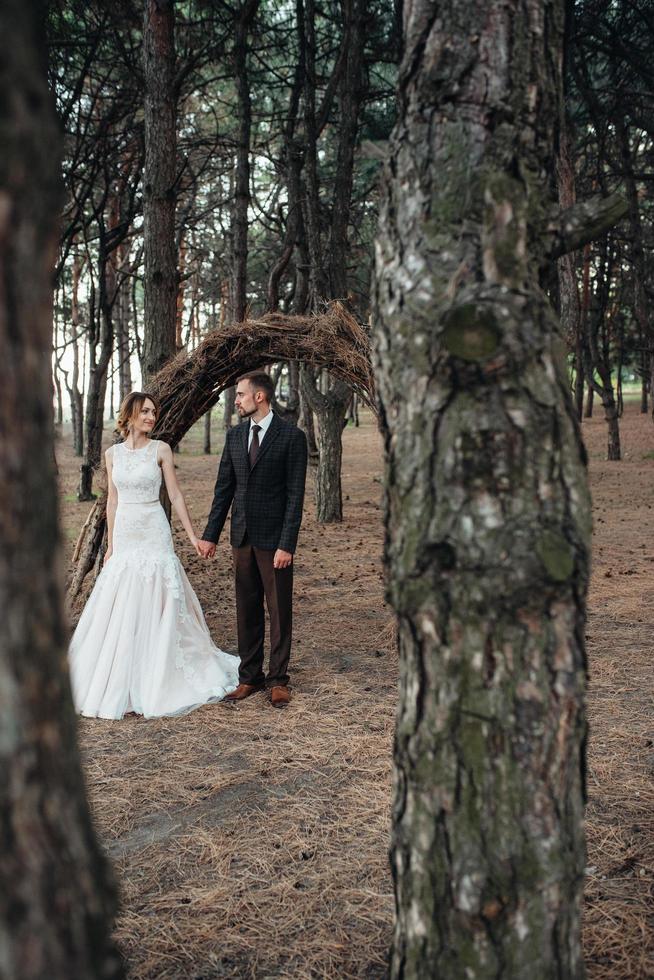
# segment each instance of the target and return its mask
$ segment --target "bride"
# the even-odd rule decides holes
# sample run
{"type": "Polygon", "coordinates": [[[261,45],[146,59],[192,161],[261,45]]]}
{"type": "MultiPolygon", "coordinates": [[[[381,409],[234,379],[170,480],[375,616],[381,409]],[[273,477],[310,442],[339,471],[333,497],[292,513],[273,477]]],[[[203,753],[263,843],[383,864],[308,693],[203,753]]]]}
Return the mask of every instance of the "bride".
{"type": "Polygon", "coordinates": [[[237,686],[239,657],[229,656],[213,644],[198,600],[175,553],[170,528],[159,499],[162,476],[173,507],[196,550],[198,542],[176,477],[172,452],[166,443],[149,438],[159,411],[154,397],[134,391],[121,403],[117,425],[125,441],[109,448],[105,454],[108,476],[107,512],[108,546],[103,566],[74,633],[68,654],[75,707],[83,716],[119,719],[131,711],[149,717],[183,714],[206,702],[220,700],[237,686]]]}

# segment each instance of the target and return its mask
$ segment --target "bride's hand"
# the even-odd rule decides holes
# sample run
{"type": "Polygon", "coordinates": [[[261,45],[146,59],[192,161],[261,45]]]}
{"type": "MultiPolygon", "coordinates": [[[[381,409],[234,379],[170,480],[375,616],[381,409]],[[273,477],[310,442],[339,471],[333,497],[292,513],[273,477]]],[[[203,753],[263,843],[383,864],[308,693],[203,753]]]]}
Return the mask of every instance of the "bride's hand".
{"type": "Polygon", "coordinates": [[[103,561],[103,566],[107,564],[112,555],[112,549],[108,548],[105,554],[103,561]]]}

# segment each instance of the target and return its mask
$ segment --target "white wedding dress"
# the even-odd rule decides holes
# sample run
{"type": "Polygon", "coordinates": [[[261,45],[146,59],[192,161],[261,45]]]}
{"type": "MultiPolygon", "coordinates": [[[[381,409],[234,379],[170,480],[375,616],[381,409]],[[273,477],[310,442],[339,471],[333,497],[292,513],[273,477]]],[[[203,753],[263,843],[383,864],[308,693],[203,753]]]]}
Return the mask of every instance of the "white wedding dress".
{"type": "Polygon", "coordinates": [[[159,498],[162,476],[158,460],[158,442],[154,439],[146,446],[132,451],[123,443],[112,448],[112,476],[119,496],[114,525],[112,555],[100,573],[74,633],[68,654],[75,707],[83,716],[119,719],[129,711],[149,717],[183,714],[207,702],[218,700],[237,687],[239,658],[223,652],[213,644],[200,605],[174,550],[170,528],[159,498]]]}

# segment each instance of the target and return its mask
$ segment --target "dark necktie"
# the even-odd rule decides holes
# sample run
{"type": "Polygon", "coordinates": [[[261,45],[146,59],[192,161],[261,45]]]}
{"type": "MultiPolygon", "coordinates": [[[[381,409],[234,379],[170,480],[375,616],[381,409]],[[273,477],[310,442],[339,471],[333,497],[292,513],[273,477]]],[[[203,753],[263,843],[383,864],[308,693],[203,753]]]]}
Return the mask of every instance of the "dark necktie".
{"type": "Polygon", "coordinates": [[[259,449],[259,433],[262,427],[256,424],[252,428],[252,438],[249,450],[250,469],[252,468],[256,461],[259,449]]]}

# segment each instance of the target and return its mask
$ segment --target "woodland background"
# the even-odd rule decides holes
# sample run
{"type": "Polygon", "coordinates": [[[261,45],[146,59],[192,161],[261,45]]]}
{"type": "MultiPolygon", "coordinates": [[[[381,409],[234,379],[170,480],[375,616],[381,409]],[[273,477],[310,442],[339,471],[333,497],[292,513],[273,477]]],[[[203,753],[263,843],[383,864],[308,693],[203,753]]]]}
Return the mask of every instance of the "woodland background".
{"type": "MultiPolygon", "coordinates": [[[[603,980],[652,976],[651,481],[654,346],[652,245],[653,15],[648,2],[416,1],[391,7],[374,2],[97,2],[4,0],[0,31],[8,40],[0,67],[0,128],[8,146],[0,161],[0,610],[1,730],[0,960],[16,980],[52,977],[345,977],[504,976],[584,977],[603,980]],[[104,501],[100,463],[121,397],[135,386],[156,389],[164,403],[156,434],[170,441],[195,521],[201,523],[225,429],[235,421],[230,387],[243,368],[264,365],[276,381],[275,411],[297,421],[308,435],[312,462],[298,588],[294,698],[284,722],[256,698],[238,710],[207,706],[186,719],[79,725],[71,703],[65,656],[69,633],[61,596],[55,455],[75,612],[103,559],[104,501]],[[594,567],[591,579],[589,472],[594,494],[594,567]],[[242,851],[245,824],[259,834],[253,854],[242,851]],[[50,318],[50,271],[55,254],[54,315],[50,318]]],[[[177,542],[217,640],[233,648],[229,569],[198,564],[177,542]]]]}

